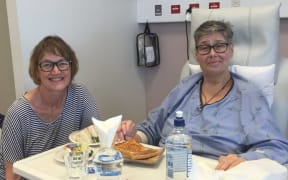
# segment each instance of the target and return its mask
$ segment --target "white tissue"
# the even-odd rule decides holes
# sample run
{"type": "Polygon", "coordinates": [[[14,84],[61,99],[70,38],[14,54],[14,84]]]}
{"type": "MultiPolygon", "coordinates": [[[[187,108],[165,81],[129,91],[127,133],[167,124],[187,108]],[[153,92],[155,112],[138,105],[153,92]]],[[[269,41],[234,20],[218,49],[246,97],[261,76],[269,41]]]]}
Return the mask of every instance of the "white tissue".
{"type": "Polygon", "coordinates": [[[122,115],[119,115],[108,119],[105,121],[97,120],[96,118],[92,117],[92,121],[95,126],[97,132],[99,136],[100,142],[100,147],[106,147],[110,148],[112,145],[117,129],[118,128],[120,124],[122,119],[122,115]]]}

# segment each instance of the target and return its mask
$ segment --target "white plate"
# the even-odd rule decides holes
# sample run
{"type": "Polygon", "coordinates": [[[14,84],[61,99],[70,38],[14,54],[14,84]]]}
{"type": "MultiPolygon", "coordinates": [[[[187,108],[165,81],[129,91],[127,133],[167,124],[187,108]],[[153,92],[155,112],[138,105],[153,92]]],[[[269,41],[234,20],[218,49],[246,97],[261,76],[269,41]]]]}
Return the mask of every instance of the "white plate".
{"type": "Polygon", "coordinates": [[[61,148],[60,150],[56,151],[56,153],[54,155],[54,160],[55,160],[61,163],[64,163],[64,158],[65,150],[61,148]]]}
{"type": "MultiPolygon", "coordinates": [[[[64,156],[66,151],[64,149],[64,147],[55,152],[54,156],[54,160],[58,161],[56,162],[64,163],[64,156]]],[[[88,147],[89,153],[91,149],[93,152],[93,153],[89,158],[88,160],[90,161],[93,160],[93,157],[96,151],[95,149],[89,148],[88,147]]]]}
{"type": "MultiPolygon", "coordinates": [[[[82,142],[78,142],[75,137],[79,131],[80,130],[72,132],[69,136],[69,140],[74,143],[80,143],[82,142]]],[[[89,146],[99,146],[100,144],[100,142],[96,143],[91,143],[87,145],[89,146]]]]}

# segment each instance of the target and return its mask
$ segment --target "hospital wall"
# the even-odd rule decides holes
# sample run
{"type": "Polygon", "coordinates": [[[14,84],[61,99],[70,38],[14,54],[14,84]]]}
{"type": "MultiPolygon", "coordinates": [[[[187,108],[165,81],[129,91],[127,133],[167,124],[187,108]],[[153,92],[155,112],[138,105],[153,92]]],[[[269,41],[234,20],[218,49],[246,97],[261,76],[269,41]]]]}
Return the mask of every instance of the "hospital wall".
{"type": "MultiPolygon", "coordinates": [[[[74,81],[84,83],[95,98],[100,108],[103,119],[123,113],[124,119],[133,119],[139,122],[146,117],[146,113],[159,105],[173,87],[178,83],[182,66],[187,61],[186,50],[185,23],[160,23],[150,24],[151,31],[157,33],[159,37],[161,60],[160,65],[152,68],[138,67],[136,63],[136,35],[144,30],[144,24],[137,24],[136,13],[136,1],[132,0],[113,1],[109,0],[88,1],[51,0],[47,1],[31,0],[10,0],[0,4],[0,6],[7,6],[7,15],[2,10],[0,15],[7,18],[1,18],[0,37],[0,56],[1,60],[0,73],[0,77],[1,89],[0,97],[1,103],[0,112],[5,113],[8,106],[18,97],[31,88],[35,87],[28,74],[28,65],[30,53],[35,45],[46,35],[59,35],[71,45],[78,56],[80,63],[80,69],[74,81]],[[6,22],[6,28],[1,22],[6,22]]],[[[279,52],[281,57],[288,58],[288,19],[280,19],[280,47],[279,52]]]]}

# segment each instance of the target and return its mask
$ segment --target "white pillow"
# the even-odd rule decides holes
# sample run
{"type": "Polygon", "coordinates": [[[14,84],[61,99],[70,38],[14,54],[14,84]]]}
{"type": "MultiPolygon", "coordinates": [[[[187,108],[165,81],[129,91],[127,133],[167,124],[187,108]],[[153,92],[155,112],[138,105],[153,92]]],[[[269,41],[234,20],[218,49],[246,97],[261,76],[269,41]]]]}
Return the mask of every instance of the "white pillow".
{"type": "MultiPolygon", "coordinates": [[[[239,75],[246,79],[260,89],[266,98],[270,108],[271,108],[273,102],[274,84],[274,80],[275,64],[270,64],[272,65],[262,66],[247,66],[235,65],[231,65],[230,70],[234,73],[239,75]]],[[[200,67],[200,65],[189,64],[190,74],[194,74],[202,71],[200,67]]]]}

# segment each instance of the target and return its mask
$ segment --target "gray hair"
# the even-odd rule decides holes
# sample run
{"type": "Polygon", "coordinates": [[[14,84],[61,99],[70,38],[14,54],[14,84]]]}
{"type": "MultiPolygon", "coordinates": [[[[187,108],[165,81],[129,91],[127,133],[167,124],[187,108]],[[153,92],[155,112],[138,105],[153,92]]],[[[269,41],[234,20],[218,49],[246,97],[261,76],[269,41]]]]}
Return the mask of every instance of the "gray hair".
{"type": "Polygon", "coordinates": [[[228,22],[220,21],[210,20],[205,22],[198,27],[194,33],[195,46],[196,45],[197,45],[199,41],[199,40],[202,36],[207,35],[214,33],[220,33],[224,36],[225,40],[229,43],[232,43],[233,36],[232,25],[228,22]]]}

